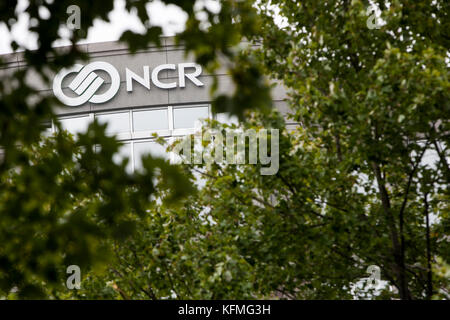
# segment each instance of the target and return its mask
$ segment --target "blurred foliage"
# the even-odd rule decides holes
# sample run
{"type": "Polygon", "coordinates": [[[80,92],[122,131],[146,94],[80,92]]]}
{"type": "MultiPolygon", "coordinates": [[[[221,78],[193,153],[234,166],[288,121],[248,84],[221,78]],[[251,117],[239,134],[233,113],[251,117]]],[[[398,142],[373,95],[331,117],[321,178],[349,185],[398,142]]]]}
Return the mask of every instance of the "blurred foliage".
{"type": "Polygon", "coordinates": [[[447,268],[450,260],[449,163],[450,130],[449,35],[449,1],[393,1],[380,3],[383,26],[378,30],[370,30],[366,26],[368,1],[316,1],[262,0],[257,4],[261,19],[260,29],[250,38],[262,46],[249,52],[250,59],[260,60],[267,74],[282,81],[289,89],[290,119],[302,126],[287,128],[277,114],[247,113],[244,128],[280,128],[280,170],[273,176],[260,176],[260,165],[191,165],[192,185],[201,177],[197,192],[184,201],[184,206],[172,211],[161,205],[151,210],[152,218],[140,230],[142,236],[117,247],[117,256],[110,271],[102,278],[91,279],[87,288],[76,293],[77,298],[219,298],[349,299],[353,298],[400,299],[448,299],[450,290],[447,268]],[[358,289],[354,284],[369,275],[365,271],[370,264],[381,268],[381,278],[389,285],[371,293],[366,288],[358,289]],[[115,291],[106,291],[100,283],[106,280],[115,291]],[[274,24],[274,18],[285,18],[282,27],[274,24]],[[91,291],[96,285],[103,291],[91,291]]]}
{"type": "MultiPolygon", "coordinates": [[[[38,47],[36,51],[23,48],[13,39],[11,45],[24,59],[26,66],[13,73],[1,69],[0,94],[0,199],[0,238],[3,244],[0,248],[0,298],[12,292],[13,297],[30,298],[49,296],[58,298],[57,289],[52,296],[49,291],[65,283],[65,266],[77,263],[85,272],[106,265],[111,247],[108,239],[124,239],[131,235],[151,202],[155,187],[152,183],[156,174],[164,178],[160,185],[168,192],[167,201],[175,202],[188,193],[191,188],[178,170],[161,160],[149,158],[144,161],[145,171],[141,174],[129,175],[122,165],[115,164],[111,159],[117,151],[117,141],[104,135],[104,127],[96,125],[74,142],[62,132],[43,142],[41,135],[45,127],[39,124],[56,119],[54,108],[60,104],[52,96],[42,95],[29,80],[32,75],[45,82],[50,82],[51,74],[80,60],[85,60],[89,57],[75,44],[86,36],[95,19],[109,21],[108,15],[113,10],[114,1],[59,0],[53,1],[29,0],[23,14],[18,8],[18,1],[0,1],[0,22],[10,31],[17,26],[20,14],[28,15],[29,21],[28,29],[37,37],[38,47]],[[71,47],[54,48],[68,17],[67,8],[75,4],[81,8],[81,30],[68,31],[71,47]],[[94,153],[94,145],[100,152],[94,153]]],[[[194,53],[198,62],[211,71],[219,67],[218,58],[228,61],[230,72],[242,90],[237,90],[229,97],[217,96],[218,108],[228,108],[236,113],[242,112],[242,102],[247,107],[260,104],[262,108],[270,106],[269,86],[262,80],[262,71],[255,60],[248,59],[236,49],[245,34],[253,34],[259,27],[259,17],[250,3],[238,1],[222,1],[219,12],[211,12],[207,6],[191,1],[167,1],[162,2],[179,6],[189,17],[184,31],[175,37],[175,41],[186,45],[186,54],[194,53]],[[206,14],[206,21],[197,19],[199,10],[206,14]],[[262,95],[254,96],[254,90],[260,91],[262,95]]],[[[131,52],[147,47],[151,44],[161,45],[161,28],[150,21],[146,7],[150,1],[126,1],[126,10],[135,13],[146,28],[144,33],[125,31],[119,40],[127,44],[131,52]]],[[[0,63],[7,62],[16,56],[1,56],[0,63]]]]}
{"type": "MultiPolygon", "coordinates": [[[[192,298],[230,299],[243,298],[333,299],[353,298],[352,285],[366,275],[368,265],[379,265],[382,277],[396,290],[383,289],[375,299],[425,299],[449,297],[448,264],[450,260],[449,219],[450,84],[449,79],[449,1],[415,0],[380,2],[384,24],[374,31],[366,28],[368,1],[351,0],[325,1],[264,0],[258,1],[221,1],[219,13],[207,11],[208,28],[197,19],[193,1],[173,1],[189,15],[185,31],[175,37],[211,72],[224,62],[237,86],[230,96],[217,96],[212,88],[214,110],[231,112],[246,120],[244,128],[280,128],[280,170],[273,176],[260,176],[260,165],[211,165],[172,166],[150,157],[144,162],[145,172],[130,176],[110,159],[118,146],[103,134],[104,128],[95,124],[75,142],[61,134],[42,144],[37,121],[54,118],[51,99],[41,97],[23,81],[28,70],[58,69],[86,56],[75,47],[62,51],[51,48],[60,24],[66,19],[65,9],[73,1],[33,2],[27,10],[37,21],[40,49],[23,53],[31,67],[0,83],[0,144],[5,151],[0,167],[2,189],[0,193],[1,234],[0,261],[0,289],[6,296],[14,286],[18,289],[8,297],[33,297],[41,293],[53,298],[187,299],[192,298]],[[290,118],[302,126],[287,129],[281,116],[269,112],[269,90],[262,74],[278,79],[289,89],[290,118]],[[85,268],[81,290],[61,290],[64,274],[61,265],[72,264],[75,257],[85,268]],[[38,6],[46,6],[52,14],[45,20],[38,16],[38,6]],[[240,48],[243,38],[260,44],[260,48],[240,48]],[[282,27],[274,23],[274,7],[285,22],[282,27]],[[185,199],[174,202],[186,193],[188,186],[197,186],[185,199]],[[94,145],[101,145],[100,153],[92,152],[94,145]],[[183,183],[181,169],[190,181],[183,183]]],[[[145,34],[124,33],[122,38],[133,51],[159,41],[160,28],[150,26],[143,1],[127,1],[127,9],[136,11],[148,29],[145,34]]],[[[113,1],[92,2],[80,1],[84,29],[97,17],[107,20],[113,1]]],[[[15,3],[1,4],[0,18],[12,27],[15,3]]],[[[73,34],[73,42],[83,37],[83,32],[73,34]]]]}
{"type": "Polygon", "coordinates": [[[0,195],[0,239],[2,243],[0,250],[0,292],[8,293],[12,290],[17,298],[36,298],[48,296],[50,290],[65,291],[66,269],[70,265],[77,265],[83,270],[101,270],[110,259],[112,249],[107,239],[123,241],[134,234],[137,225],[145,219],[146,211],[150,204],[149,199],[157,189],[166,190],[170,188],[170,196],[167,200],[171,202],[187,194],[190,189],[188,182],[181,171],[171,166],[165,160],[148,157],[143,160],[144,171],[131,175],[126,173],[125,169],[128,159],[117,163],[112,160],[119,147],[119,143],[112,137],[105,136],[104,132],[105,126],[94,122],[85,134],[79,134],[76,140],[64,131],[51,137],[44,138],[38,143],[27,146],[22,146],[18,152],[22,162],[0,175],[2,187],[0,195]],[[160,175],[162,183],[156,184],[155,179],[160,175]]]}
{"type": "MultiPolygon", "coordinates": [[[[312,174],[309,181],[302,182],[316,194],[303,194],[296,182],[290,182],[299,174],[287,175],[287,181],[296,197],[317,202],[325,213],[336,219],[342,217],[342,227],[336,227],[328,242],[331,258],[328,262],[348,260],[348,265],[336,276],[349,279],[358,268],[372,264],[380,266],[384,277],[399,290],[392,296],[404,299],[417,298],[430,298],[439,290],[449,291],[448,284],[431,270],[438,256],[449,262],[449,213],[450,97],[449,67],[450,63],[450,3],[446,1],[378,1],[383,22],[381,28],[372,30],[366,28],[368,1],[272,1],[261,1],[261,11],[265,13],[262,33],[262,49],[258,52],[269,73],[282,81],[291,89],[290,102],[293,112],[292,119],[302,123],[305,137],[320,149],[320,155],[314,156],[314,163],[320,167],[305,166],[312,174]],[[278,7],[280,15],[286,19],[284,28],[272,28],[273,14],[270,4],[278,7]]],[[[297,159],[300,166],[305,167],[304,159],[297,159]]]]}

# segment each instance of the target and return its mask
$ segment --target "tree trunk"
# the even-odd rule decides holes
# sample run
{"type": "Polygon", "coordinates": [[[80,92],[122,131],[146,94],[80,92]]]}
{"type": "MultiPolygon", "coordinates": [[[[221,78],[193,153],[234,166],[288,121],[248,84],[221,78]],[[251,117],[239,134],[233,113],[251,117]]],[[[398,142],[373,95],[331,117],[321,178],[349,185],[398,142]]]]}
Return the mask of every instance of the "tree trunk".
{"type": "Polygon", "coordinates": [[[412,299],[411,295],[408,288],[406,272],[406,268],[404,262],[404,260],[397,230],[394,217],[392,213],[390,201],[388,193],[386,189],[384,180],[381,174],[380,168],[376,163],[372,163],[372,167],[374,171],[376,178],[384,212],[385,214],[387,223],[390,233],[394,258],[395,267],[394,267],[397,277],[399,285],[399,295],[402,300],[408,300],[412,299]]]}

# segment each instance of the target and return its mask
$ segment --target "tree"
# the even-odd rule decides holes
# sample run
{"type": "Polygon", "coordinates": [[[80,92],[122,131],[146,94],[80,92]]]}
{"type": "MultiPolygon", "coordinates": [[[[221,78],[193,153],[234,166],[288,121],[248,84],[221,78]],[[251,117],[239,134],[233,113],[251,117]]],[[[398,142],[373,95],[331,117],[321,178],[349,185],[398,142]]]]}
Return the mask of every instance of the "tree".
{"type": "Polygon", "coordinates": [[[0,252],[0,292],[6,295],[13,291],[11,297],[27,298],[52,297],[51,292],[56,289],[54,297],[68,289],[61,287],[66,277],[66,268],[71,265],[78,265],[84,272],[100,268],[110,260],[111,248],[105,239],[114,239],[121,242],[131,235],[145,215],[149,197],[159,188],[171,188],[170,200],[174,201],[190,192],[187,182],[181,173],[161,159],[153,159],[149,157],[143,160],[145,171],[131,175],[124,174],[128,158],[119,163],[112,162],[113,156],[120,146],[115,139],[104,135],[105,125],[101,126],[94,122],[86,133],[79,135],[76,140],[64,132],[29,146],[21,146],[21,156],[26,158],[27,163],[19,165],[1,175],[2,189],[0,196],[2,217],[0,225],[0,237],[2,244],[0,252]],[[151,177],[159,171],[162,178],[161,184],[155,184],[151,177]]]}
{"type": "MultiPolygon", "coordinates": [[[[220,13],[207,12],[210,28],[202,28],[194,14],[193,3],[188,0],[177,4],[189,14],[186,31],[177,36],[205,67],[215,69],[220,53],[229,58],[232,78],[238,86],[231,97],[221,96],[214,98],[213,108],[232,112],[246,119],[245,129],[279,128],[280,168],[274,176],[260,176],[260,165],[194,165],[182,167],[195,185],[194,171],[202,175],[204,186],[174,206],[148,201],[131,211],[128,195],[120,197],[126,204],[117,213],[118,222],[134,220],[136,210],[145,223],[135,224],[134,236],[118,242],[108,228],[103,230],[101,244],[115,253],[102,272],[93,269],[83,281],[82,290],[67,294],[49,288],[51,297],[178,298],[351,298],[353,285],[366,274],[367,266],[374,265],[381,267],[381,277],[396,289],[383,290],[378,298],[424,299],[448,297],[449,225],[449,90],[448,69],[449,47],[449,4],[445,1],[384,1],[380,4],[382,23],[380,29],[367,29],[367,0],[318,1],[262,0],[255,4],[249,1],[223,1],[220,13]],[[294,120],[301,124],[294,130],[287,130],[280,116],[268,112],[268,89],[261,77],[262,71],[282,81],[290,90],[289,102],[294,120]],[[235,52],[232,48],[244,37],[261,44],[260,49],[235,52]],[[287,22],[280,28],[273,21],[273,5],[287,22]],[[430,163],[423,161],[431,151],[435,156],[430,163]]],[[[32,88],[1,82],[0,146],[6,150],[1,169],[2,177],[14,167],[26,167],[30,158],[16,143],[27,146],[37,142],[40,130],[32,126],[36,120],[51,117],[50,101],[41,99],[32,109],[26,97],[33,93],[32,88]]],[[[76,49],[62,54],[51,48],[65,5],[64,0],[46,5],[55,16],[47,20],[39,19],[38,5],[33,2],[28,10],[38,20],[41,48],[24,54],[40,70],[45,66],[68,65],[81,55],[76,49]],[[44,60],[49,51],[57,56],[53,63],[44,60]]],[[[170,173],[165,180],[174,183],[158,188],[142,184],[141,179],[131,181],[107,159],[115,152],[109,149],[99,166],[129,187],[131,199],[142,199],[150,193],[161,200],[170,197],[177,178],[170,173]],[[145,186],[134,198],[132,192],[145,186]]],[[[20,171],[13,177],[21,183],[6,184],[10,201],[3,208],[17,220],[15,229],[37,230],[44,220],[31,220],[23,209],[16,211],[7,205],[20,203],[25,195],[13,189],[27,181],[20,171]]],[[[97,157],[88,152],[95,144],[87,135],[83,142],[87,152],[82,172],[90,172],[98,187],[92,191],[109,194],[111,200],[116,191],[107,188],[109,179],[101,179],[89,164],[97,157]]],[[[145,35],[125,33],[122,38],[134,49],[157,40],[158,28],[149,28],[145,35]]],[[[30,264],[22,263],[21,268],[30,274],[18,289],[23,291],[27,284],[53,279],[30,264]]],[[[91,4],[87,25],[97,16],[105,18],[113,4],[107,1],[101,8],[91,4]]],[[[161,172],[175,169],[149,158],[146,178],[153,177],[154,168],[161,165],[161,172]]],[[[0,265],[0,275],[6,289],[17,283],[4,275],[13,267],[4,263],[0,265]]],[[[28,258],[8,250],[1,261],[27,262],[28,258]]],[[[137,9],[142,21],[147,21],[144,0],[126,4],[137,9]]],[[[11,235],[10,243],[26,240],[34,232],[11,235]]],[[[10,6],[0,9],[2,21],[15,15],[10,6]]],[[[37,176],[33,190],[46,185],[43,174],[37,176]]],[[[62,261],[65,252],[56,249],[54,261],[62,261]]],[[[96,216],[97,208],[88,205],[85,210],[96,216]]],[[[109,206],[100,195],[98,206],[109,206]]],[[[27,240],[33,249],[41,243],[27,240]]],[[[88,238],[89,232],[82,231],[79,236],[88,238]]],[[[23,73],[15,76],[23,84],[23,73]]],[[[103,137],[98,128],[93,136],[103,137]]],[[[82,200],[87,194],[74,193],[82,200]]],[[[36,203],[35,192],[28,196],[36,203]]]]}
{"type": "Polygon", "coordinates": [[[382,23],[380,29],[367,29],[367,1],[316,1],[262,0],[258,4],[263,23],[253,39],[261,44],[261,48],[248,55],[260,60],[267,74],[280,80],[289,88],[292,119],[302,124],[294,130],[287,130],[279,116],[261,113],[246,113],[246,128],[280,128],[280,169],[274,176],[260,176],[258,165],[192,165],[191,169],[202,174],[205,184],[174,213],[162,206],[153,213],[165,221],[163,230],[142,232],[147,235],[121,248],[115,266],[124,270],[142,270],[138,264],[151,268],[150,274],[125,278],[112,275],[108,278],[125,290],[128,297],[145,297],[139,287],[152,286],[157,288],[157,297],[208,298],[270,297],[328,299],[351,298],[355,282],[367,276],[366,271],[371,264],[381,268],[381,279],[387,280],[394,289],[384,288],[377,298],[422,299],[449,298],[448,276],[444,269],[449,259],[449,131],[449,3],[445,1],[384,1],[380,4],[382,23]],[[285,26],[277,27],[274,23],[274,6],[286,20],[285,26]],[[156,242],[141,240],[151,235],[156,242]],[[156,248],[157,255],[144,254],[156,248]],[[130,253],[136,245],[137,255],[130,253]]]}
{"type": "MultiPolygon", "coordinates": [[[[113,0],[97,1],[72,1],[29,1],[25,11],[30,17],[29,31],[37,36],[38,50],[23,49],[14,39],[11,44],[14,50],[20,50],[28,66],[10,74],[2,70],[0,85],[0,199],[0,233],[0,296],[7,296],[13,291],[15,296],[26,298],[48,296],[48,292],[64,283],[66,276],[63,270],[67,263],[77,263],[86,268],[105,265],[101,249],[108,249],[108,239],[124,238],[133,234],[133,226],[149,205],[148,199],[155,191],[155,186],[150,182],[158,172],[165,177],[164,183],[174,200],[190,191],[178,170],[157,159],[147,158],[146,170],[141,174],[129,175],[122,164],[115,164],[112,160],[118,144],[104,135],[104,127],[96,125],[74,142],[59,132],[53,141],[43,142],[41,135],[45,128],[40,124],[55,119],[54,108],[59,104],[54,98],[42,95],[26,81],[28,75],[34,72],[44,81],[49,81],[49,71],[57,71],[87,57],[76,45],[77,41],[84,38],[96,18],[108,21],[108,14],[113,8],[113,0]],[[81,9],[81,30],[70,31],[71,46],[61,49],[53,47],[54,41],[60,39],[59,31],[68,19],[67,9],[75,4],[81,9]]],[[[241,75],[248,75],[238,85],[246,90],[237,91],[229,97],[216,97],[220,104],[234,110],[241,110],[235,105],[244,102],[248,105],[263,101],[262,105],[269,105],[269,88],[261,79],[261,73],[255,62],[239,56],[234,48],[246,33],[252,34],[258,26],[256,11],[248,2],[222,1],[220,12],[212,12],[206,7],[194,7],[194,1],[163,1],[167,3],[175,3],[189,15],[185,31],[177,35],[176,41],[185,43],[187,53],[194,53],[198,62],[211,71],[218,67],[218,56],[234,62],[229,67],[236,81],[242,80],[241,75]],[[194,12],[200,10],[206,14],[206,21],[200,21],[194,12]],[[239,23],[231,19],[246,16],[239,23]],[[259,90],[262,94],[252,95],[254,89],[259,90]],[[208,28],[200,27],[207,24],[208,28]]],[[[120,40],[128,44],[131,53],[152,43],[160,45],[161,28],[152,24],[147,13],[146,5],[148,1],[127,1],[126,9],[137,13],[140,20],[147,28],[144,33],[124,32],[120,40]]],[[[0,5],[0,19],[9,31],[16,25],[18,18],[17,1],[2,1],[0,5]]],[[[61,296],[57,291],[52,297],[61,296]]]]}
{"type": "Polygon", "coordinates": [[[448,114],[450,109],[448,69],[449,41],[449,4],[445,1],[396,1],[380,3],[381,17],[385,22],[378,31],[366,28],[366,1],[341,1],[332,5],[326,1],[296,3],[292,1],[270,1],[279,7],[289,26],[282,30],[270,27],[270,14],[264,29],[264,50],[261,55],[271,73],[281,79],[293,90],[292,99],[296,120],[303,123],[311,138],[317,139],[330,154],[327,158],[326,168],[331,177],[335,175],[334,190],[330,190],[325,203],[336,206],[336,210],[345,210],[379,218],[376,224],[387,228],[380,234],[390,236],[384,246],[388,250],[377,259],[375,253],[355,254],[366,261],[379,261],[384,272],[396,286],[402,299],[431,297],[437,287],[433,284],[431,267],[435,255],[447,255],[449,246],[436,244],[448,231],[448,196],[449,168],[448,162],[449,130],[448,114]],[[368,184],[355,183],[360,187],[366,187],[364,197],[373,196],[373,202],[358,200],[359,196],[349,189],[350,176],[367,177],[368,184]],[[438,155],[434,166],[425,164],[422,159],[429,151],[438,155]],[[429,224],[431,214],[437,215],[442,224],[429,224]],[[344,173],[342,180],[337,177],[344,173]],[[343,190],[338,187],[347,185],[343,190]]]}

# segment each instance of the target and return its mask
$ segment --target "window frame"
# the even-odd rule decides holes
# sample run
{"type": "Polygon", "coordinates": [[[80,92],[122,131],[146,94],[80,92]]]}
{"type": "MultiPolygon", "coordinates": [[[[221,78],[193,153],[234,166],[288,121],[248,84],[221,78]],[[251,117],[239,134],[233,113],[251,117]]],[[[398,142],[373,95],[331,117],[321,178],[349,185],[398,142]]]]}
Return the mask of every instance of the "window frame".
{"type": "Polygon", "coordinates": [[[115,136],[118,140],[122,141],[123,140],[127,140],[131,139],[131,135],[130,134],[132,131],[132,124],[130,120],[130,114],[129,110],[126,110],[120,109],[116,111],[111,110],[95,112],[90,112],[95,120],[98,116],[113,114],[119,114],[124,113],[122,114],[128,113],[128,122],[129,130],[128,132],[110,133],[106,133],[107,136],[115,136]]]}
{"type": "MultiPolygon", "coordinates": [[[[69,116],[64,115],[60,117],[58,117],[58,121],[62,126],[62,124],[61,120],[65,120],[79,118],[88,118],[89,123],[88,125],[94,121],[94,114],[92,113],[86,113],[82,114],[77,114],[69,116]]],[[[57,132],[57,128],[56,125],[52,119],[52,133],[56,133],[57,132]]],[[[69,130],[62,128],[65,130],[69,131],[71,134],[75,135],[79,132],[70,132],[69,130]]]]}
{"type": "MultiPolygon", "coordinates": [[[[153,107],[149,106],[136,108],[119,108],[111,110],[100,110],[96,111],[92,110],[84,113],[76,113],[69,115],[62,115],[58,117],[58,121],[68,119],[87,117],[89,118],[89,122],[93,122],[96,116],[102,115],[124,113],[129,113],[129,132],[115,133],[109,133],[108,136],[114,136],[121,143],[128,144],[131,149],[131,154],[129,159],[131,167],[131,172],[136,172],[134,148],[135,148],[134,144],[144,142],[153,142],[157,139],[153,138],[153,133],[165,139],[170,144],[181,137],[195,133],[198,128],[184,128],[174,129],[174,109],[182,109],[204,107],[208,107],[208,119],[217,118],[212,115],[211,105],[207,103],[198,103],[200,104],[158,106],[153,107]],[[135,112],[148,111],[153,111],[155,110],[167,110],[168,129],[134,131],[133,114],[135,112]]],[[[167,159],[170,163],[174,163],[175,159],[175,155],[169,151],[167,159]]],[[[56,133],[56,127],[54,121],[52,121],[52,133],[56,133]]]]}
{"type": "Polygon", "coordinates": [[[174,109],[189,109],[203,107],[207,107],[208,119],[212,119],[211,106],[208,104],[195,104],[197,105],[179,106],[172,106],[172,114],[171,118],[172,124],[172,129],[173,131],[172,136],[181,136],[195,133],[195,132],[197,128],[176,128],[174,127],[175,121],[174,117],[175,117],[174,109]]]}

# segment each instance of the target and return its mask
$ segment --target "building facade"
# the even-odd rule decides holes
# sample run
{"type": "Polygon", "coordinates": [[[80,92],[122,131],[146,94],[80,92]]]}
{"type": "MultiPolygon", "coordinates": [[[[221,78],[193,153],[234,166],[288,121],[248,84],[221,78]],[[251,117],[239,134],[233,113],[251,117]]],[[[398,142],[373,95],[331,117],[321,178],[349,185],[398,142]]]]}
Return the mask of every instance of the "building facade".
{"type": "MultiPolygon", "coordinates": [[[[197,121],[206,118],[214,118],[220,121],[236,121],[224,114],[212,115],[210,103],[210,88],[213,82],[213,75],[208,73],[196,64],[193,57],[185,56],[184,47],[176,46],[172,37],[163,37],[161,47],[152,47],[130,54],[125,44],[117,42],[109,42],[79,45],[81,49],[89,54],[89,61],[77,64],[72,68],[61,70],[56,75],[51,75],[52,83],[44,84],[37,75],[30,74],[28,80],[33,87],[45,94],[55,95],[62,104],[56,111],[62,127],[75,134],[84,131],[95,118],[102,123],[107,123],[107,133],[116,136],[122,143],[119,156],[127,156],[130,160],[128,169],[131,171],[139,169],[141,156],[147,153],[170,158],[163,147],[154,141],[154,133],[170,142],[178,137],[193,133],[197,121]]],[[[281,85],[277,85],[272,92],[274,104],[283,114],[287,114],[286,91],[281,85]]],[[[8,72],[27,67],[20,54],[11,54],[6,57],[7,63],[2,66],[1,72],[8,72]]],[[[216,71],[219,82],[219,92],[230,93],[234,90],[231,78],[227,75],[225,68],[216,71]]],[[[48,132],[56,131],[55,124],[49,123],[48,132]]]]}

